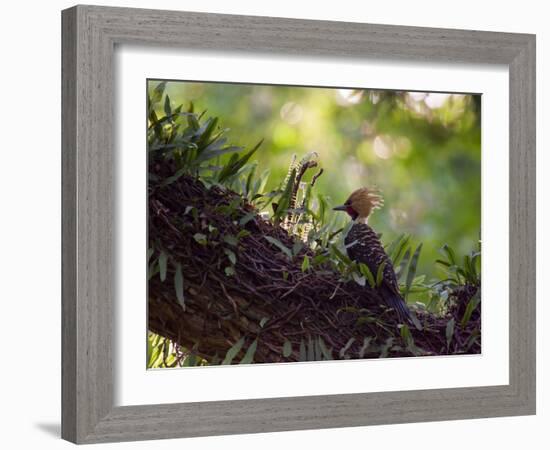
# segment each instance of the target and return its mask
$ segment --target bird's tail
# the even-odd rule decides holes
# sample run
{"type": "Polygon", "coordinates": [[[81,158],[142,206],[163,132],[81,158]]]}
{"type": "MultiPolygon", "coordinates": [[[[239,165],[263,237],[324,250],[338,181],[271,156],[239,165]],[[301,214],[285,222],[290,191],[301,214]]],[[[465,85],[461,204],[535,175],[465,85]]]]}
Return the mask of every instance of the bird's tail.
{"type": "Polygon", "coordinates": [[[388,296],[386,300],[389,307],[393,308],[396,312],[398,316],[400,322],[404,323],[407,322],[412,324],[413,322],[411,314],[404,299],[397,293],[393,293],[388,296]]]}

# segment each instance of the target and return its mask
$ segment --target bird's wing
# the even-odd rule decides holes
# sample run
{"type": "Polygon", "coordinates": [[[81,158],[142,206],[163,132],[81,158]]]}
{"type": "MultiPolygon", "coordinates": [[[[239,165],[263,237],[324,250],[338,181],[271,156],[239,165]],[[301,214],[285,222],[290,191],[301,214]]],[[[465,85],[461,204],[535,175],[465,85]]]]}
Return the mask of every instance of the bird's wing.
{"type": "Polygon", "coordinates": [[[395,293],[399,293],[399,287],[391,259],[387,255],[377,234],[369,225],[360,223],[353,225],[345,239],[348,256],[354,261],[366,264],[375,277],[381,264],[385,264],[383,272],[383,283],[395,293]]]}

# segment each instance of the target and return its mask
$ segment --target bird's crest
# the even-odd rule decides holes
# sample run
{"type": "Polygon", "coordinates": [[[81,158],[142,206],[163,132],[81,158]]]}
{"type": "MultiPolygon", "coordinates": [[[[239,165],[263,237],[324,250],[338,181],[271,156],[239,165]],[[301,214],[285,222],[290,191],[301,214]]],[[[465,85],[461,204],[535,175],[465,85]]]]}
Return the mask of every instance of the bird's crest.
{"type": "Polygon", "coordinates": [[[378,188],[370,188],[364,187],[358,189],[352,193],[346,202],[346,205],[350,205],[358,212],[360,216],[368,216],[373,211],[382,207],[384,203],[384,201],[380,191],[378,188]]]}

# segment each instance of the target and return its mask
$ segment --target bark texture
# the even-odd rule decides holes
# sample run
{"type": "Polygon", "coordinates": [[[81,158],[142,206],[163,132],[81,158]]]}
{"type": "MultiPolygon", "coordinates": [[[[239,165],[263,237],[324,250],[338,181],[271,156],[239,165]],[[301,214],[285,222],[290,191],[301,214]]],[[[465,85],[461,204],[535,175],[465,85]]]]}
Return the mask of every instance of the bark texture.
{"type": "Polygon", "coordinates": [[[471,339],[479,330],[479,307],[465,328],[458,326],[467,303],[478,288],[470,286],[461,287],[453,297],[453,305],[444,318],[416,311],[422,330],[411,327],[410,334],[400,332],[395,312],[382,305],[375,291],[352,282],[343,283],[340,276],[327,265],[315,267],[303,272],[301,266],[305,255],[314,256],[310,250],[303,248],[291,258],[266,236],[275,239],[291,250],[296,242],[285,230],[261,218],[249,204],[236,194],[217,187],[206,188],[198,178],[183,176],[169,184],[149,182],[149,242],[153,252],[150,258],[150,278],[148,288],[148,326],[151,331],[171,339],[212,363],[222,360],[230,348],[244,336],[245,342],[234,361],[239,361],[255,340],[254,362],[277,362],[332,358],[337,359],[468,353],[480,353],[480,341],[471,339]],[[167,261],[164,282],[157,268],[159,258],[167,261]],[[183,296],[177,294],[179,269],[183,276],[183,296]],[[455,317],[456,326],[449,332],[448,321],[455,317]]]}

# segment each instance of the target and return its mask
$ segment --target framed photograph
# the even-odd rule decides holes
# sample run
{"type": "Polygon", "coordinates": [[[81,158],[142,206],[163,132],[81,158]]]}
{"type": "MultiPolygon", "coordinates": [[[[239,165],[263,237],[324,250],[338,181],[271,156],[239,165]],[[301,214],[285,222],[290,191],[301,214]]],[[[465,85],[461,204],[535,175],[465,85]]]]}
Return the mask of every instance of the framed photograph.
{"type": "Polygon", "coordinates": [[[535,412],[535,41],[533,35],[86,6],[63,10],[63,303],[62,436],[69,441],[84,443],[245,433],[531,414],[535,412]]]}

